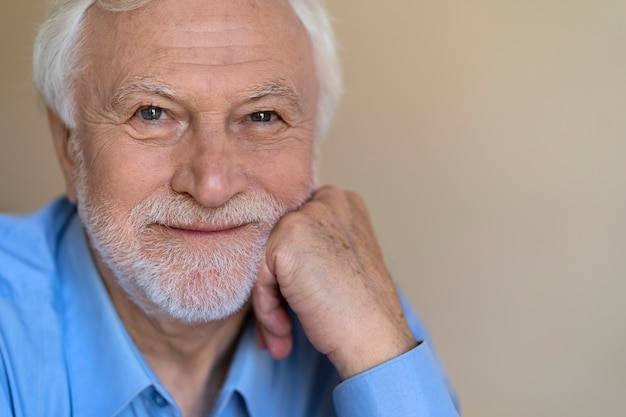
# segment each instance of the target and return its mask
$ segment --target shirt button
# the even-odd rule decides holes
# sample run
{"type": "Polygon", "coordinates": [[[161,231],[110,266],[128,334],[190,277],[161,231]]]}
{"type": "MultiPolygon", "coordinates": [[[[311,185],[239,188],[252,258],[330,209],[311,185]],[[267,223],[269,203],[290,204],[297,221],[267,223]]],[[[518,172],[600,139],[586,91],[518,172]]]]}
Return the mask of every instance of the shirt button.
{"type": "Polygon", "coordinates": [[[153,400],[156,405],[156,406],[161,408],[167,406],[167,400],[161,395],[157,392],[155,390],[152,394],[152,396],[153,400]]]}

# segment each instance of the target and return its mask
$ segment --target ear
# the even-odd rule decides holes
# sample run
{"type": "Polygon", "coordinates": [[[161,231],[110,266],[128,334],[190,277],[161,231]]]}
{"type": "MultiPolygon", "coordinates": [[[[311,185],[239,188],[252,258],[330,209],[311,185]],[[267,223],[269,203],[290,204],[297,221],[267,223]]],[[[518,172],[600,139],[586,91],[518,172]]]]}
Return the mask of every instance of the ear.
{"type": "Polygon", "coordinates": [[[77,201],[76,194],[74,153],[70,150],[71,131],[69,127],[65,124],[55,112],[48,108],[47,113],[49,125],[53,139],[57,157],[61,166],[65,180],[66,192],[69,200],[76,204],[77,201]]]}

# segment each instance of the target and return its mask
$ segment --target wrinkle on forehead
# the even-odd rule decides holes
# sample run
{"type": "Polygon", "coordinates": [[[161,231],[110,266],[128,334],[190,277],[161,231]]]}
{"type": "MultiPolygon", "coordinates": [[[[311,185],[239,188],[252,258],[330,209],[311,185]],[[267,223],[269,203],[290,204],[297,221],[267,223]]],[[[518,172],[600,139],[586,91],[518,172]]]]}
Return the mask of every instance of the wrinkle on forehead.
{"type": "Polygon", "coordinates": [[[100,57],[110,60],[131,60],[139,49],[151,50],[152,64],[160,57],[188,54],[186,58],[195,57],[210,65],[209,59],[219,66],[239,58],[245,61],[254,49],[261,49],[267,56],[277,49],[288,49],[295,57],[305,48],[311,49],[310,40],[305,28],[287,1],[283,0],[186,0],[182,3],[178,0],[156,0],[139,9],[126,12],[108,12],[97,7],[90,8],[86,20],[85,40],[86,52],[96,59],[100,57]],[[297,42],[300,46],[293,48],[297,42]]]}
{"type": "MultiPolygon", "coordinates": [[[[132,31],[139,24],[149,22],[150,24],[141,29],[143,33],[162,34],[164,30],[171,30],[196,35],[224,34],[228,37],[231,32],[247,32],[252,35],[256,32],[275,33],[290,31],[292,35],[302,32],[307,33],[288,0],[183,0],[154,0],[137,9],[121,12],[111,12],[93,5],[88,11],[88,15],[100,15],[104,20],[99,19],[109,31],[114,25],[117,33],[132,31]]],[[[187,40],[193,42],[195,38],[201,42],[201,37],[193,36],[187,40]]]]}
{"type": "Polygon", "coordinates": [[[311,43],[305,28],[286,0],[165,0],[155,0],[142,8],[126,12],[109,12],[95,7],[90,9],[86,21],[84,58],[85,70],[79,73],[76,93],[79,101],[95,106],[115,106],[130,98],[133,93],[144,93],[177,101],[184,100],[198,108],[194,103],[205,102],[207,98],[221,97],[232,103],[258,99],[264,96],[278,96],[292,107],[302,112],[317,105],[317,81],[311,43]]]}

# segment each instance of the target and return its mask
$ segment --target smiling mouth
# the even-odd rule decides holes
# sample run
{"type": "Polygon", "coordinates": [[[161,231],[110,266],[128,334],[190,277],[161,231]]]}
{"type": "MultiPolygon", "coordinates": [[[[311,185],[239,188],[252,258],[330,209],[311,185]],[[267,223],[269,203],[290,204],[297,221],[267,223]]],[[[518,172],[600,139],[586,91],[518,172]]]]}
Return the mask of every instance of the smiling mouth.
{"type": "Polygon", "coordinates": [[[153,225],[165,232],[170,232],[180,233],[184,235],[191,236],[205,237],[214,236],[214,237],[231,235],[245,230],[252,226],[251,222],[239,225],[225,225],[221,226],[213,225],[177,225],[157,224],[153,225]]]}

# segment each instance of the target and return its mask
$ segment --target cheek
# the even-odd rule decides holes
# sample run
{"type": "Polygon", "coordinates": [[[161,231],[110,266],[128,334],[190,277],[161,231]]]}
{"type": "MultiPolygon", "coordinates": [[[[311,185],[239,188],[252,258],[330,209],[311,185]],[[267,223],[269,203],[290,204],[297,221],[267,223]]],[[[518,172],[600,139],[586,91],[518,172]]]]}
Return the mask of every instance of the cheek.
{"type": "Polygon", "coordinates": [[[313,156],[312,149],[307,148],[296,151],[286,151],[271,153],[254,165],[254,175],[255,181],[261,188],[270,193],[284,203],[292,203],[301,201],[309,196],[313,182],[313,172],[312,168],[313,160],[313,156]]]}
{"type": "Polygon", "coordinates": [[[116,206],[121,209],[130,210],[138,203],[146,198],[167,179],[164,161],[168,159],[161,157],[156,153],[134,148],[133,146],[120,146],[111,141],[103,146],[85,149],[86,183],[95,192],[90,195],[99,200],[106,200],[107,204],[116,206]]]}

